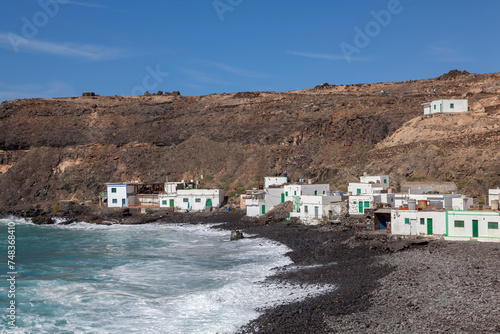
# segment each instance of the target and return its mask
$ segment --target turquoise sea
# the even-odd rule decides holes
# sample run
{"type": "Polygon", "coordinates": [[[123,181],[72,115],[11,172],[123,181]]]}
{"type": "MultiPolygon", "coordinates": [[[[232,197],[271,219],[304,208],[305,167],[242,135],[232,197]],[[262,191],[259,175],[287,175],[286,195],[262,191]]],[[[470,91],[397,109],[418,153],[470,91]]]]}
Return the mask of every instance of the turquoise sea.
{"type": "Polygon", "coordinates": [[[154,224],[134,226],[113,225],[109,226],[92,225],[83,222],[65,225],[36,226],[25,220],[4,219],[0,221],[0,250],[2,261],[0,272],[3,282],[0,289],[0,333],[231,333],[258,316],[266,308],[303,299],[308,295],[320,294],[335,287],[301,286],[264,282],[266,278],[285,266],[289,270],[296,268],[285,254],[290,250],[284,245],[262,238],[251,238],[230,242],[229,231],[220,231],[205,225],[184,225],[154,224]],[[8,264],[8,236],[15,234],[15,285],[11,285],[8,264]],[[10,301],[15,301],[15,328],[9,325],[10,301]],[[16,227],[9,232],[8,225],[16,227]],[[15,290],[15,298],[9,291],[15,290]]]}

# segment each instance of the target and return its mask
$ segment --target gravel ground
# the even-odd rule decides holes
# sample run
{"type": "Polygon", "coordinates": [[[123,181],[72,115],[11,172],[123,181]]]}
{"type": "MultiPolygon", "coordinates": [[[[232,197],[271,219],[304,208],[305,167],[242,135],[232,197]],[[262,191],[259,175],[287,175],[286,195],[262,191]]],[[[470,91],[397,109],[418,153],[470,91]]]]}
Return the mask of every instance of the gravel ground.
{"type": "Polygon", "coordinates": [[[326,316],[325,320],[332,333],[495,333],[500,332],[500,244],[469,242],[435,242],[425,247],[397,253],[380,255],[379,261],[396,269],[378,281],[379,286],[369,295],[369,308],[363,311],[346,315],[326,316]]]}

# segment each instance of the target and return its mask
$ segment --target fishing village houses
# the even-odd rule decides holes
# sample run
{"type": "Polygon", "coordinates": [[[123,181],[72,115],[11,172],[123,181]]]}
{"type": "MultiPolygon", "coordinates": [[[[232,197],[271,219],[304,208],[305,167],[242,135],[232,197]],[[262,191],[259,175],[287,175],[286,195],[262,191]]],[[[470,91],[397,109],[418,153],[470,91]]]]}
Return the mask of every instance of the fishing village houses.
{"type": "MultiPolygon", "coordinates": [[[[295,182],[290,182],[286,174],[282,176],[264,177],[264,185],[257,189],[248,190],[240,196],[240,208],[246,211],[247,216],[259,218],[268,214],[278,207],[288,206],[289,215],[287,219],[296,219],[304,224],[311,225],[326,223],[337,223],[348,218],[367,222],[372,229],[384,230],[395,235],[439,237],[448,240],[467,240],[500,242],[500,212],[499,207],[500,189],[489,189],[488,205],[474,205],[473,200],[459,193],[454,182],[400,182],[397,190],[391,184],[389,175],[364,175],[359,177],[359,182],[349,183],[346,194],[339,191],[332,191],[329,184],[315,184],[310,180],[299,179],[295,182]]],[[[169,208],[181,211],[202,211],[220,207],[225,203],[224,189],[197,189],[198,182],[168,182],[148,184],[139,182],[127,183],[111,183],[106,185],[107,189],[106,194],[108,207],[140,207],[169,208]]],[[[437,113],[459,113],[468,111],[468,100],[436,100],[423,104],[425,116],[437,113]]]]}

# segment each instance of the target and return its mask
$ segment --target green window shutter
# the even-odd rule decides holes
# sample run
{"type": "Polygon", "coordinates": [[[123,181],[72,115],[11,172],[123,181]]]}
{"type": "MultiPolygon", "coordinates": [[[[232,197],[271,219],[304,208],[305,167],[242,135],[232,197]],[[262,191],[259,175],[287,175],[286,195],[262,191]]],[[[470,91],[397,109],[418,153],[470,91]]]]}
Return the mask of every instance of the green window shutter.
{"type": "Polygon", "coordinates": [[[111,192],[114,193],[118,192],[117,191],[116,188],[111,188],[111,192]]]}
{"type": "Polygon", "coordinates": [[[200,203],[201,201],[201,199],[200,198],[196,198],[195,201],[195,202],[200,203]]]}
{"type": "Polygon", "coordinates": [[[288,196],[288,192],[285,192],[285,195],[288,196]]]}
{"type": "Polygon", "coordinates": [[[314,195],[317,195],[317,191],[314,191],[314,195]]]}
{"type": "Polygon", "coordinates": [[[297,192],[295,191],[294,191],[294,192],[295,197],[297,192]]]}
{"type": "Polygon", "coordinates": [[[410,224],[410,219],[409,218],[405,218],[405,224],[410,224]]]}
{"type": "Polygon", "coordinates": [[[387,179],[384,179],[384,183],[386,184],[387,183],[387,179]]]}
{"type": "Polygon", "coordinates": [[[370,206],[370,203],[367,201],[364,202],[364,207],[367,208],[370,206]]]}
{"type": "Polygon", "coordinates": [[[425,225],[425,219],[424,218],[420,218],[420,223],[421,225],[425,225]]]}
{"type": "Polygon", "coordinates": [[[357,194],[361,194],[361,189],[357,189],[357,194]]]}
{"type": "Polygon", "coordinates": [[[499,229],[499,225],[498,222],[488,222],[488,229],[499,229]]]}
{"type": "Polygon", "coordinates": [[[450,109],[454,109],[454,103],[450,103],[450,109]]]}
{"type": "Polygon", "coordinates": [[[465,224],[464,225],[464,221],[459,220],[455,220],[454,223],[454,227],[457,228],[464,228],[465,224]]]}
{"type": "Polygon", "coordinates": [[[162,200],[162,205],[167,205],[167,200],[162,200]]]}
{"type": "Polygon", "coordinates": [[[183,198],[183,202],[188,202],[189,201],[188,198],[183,198]]]}

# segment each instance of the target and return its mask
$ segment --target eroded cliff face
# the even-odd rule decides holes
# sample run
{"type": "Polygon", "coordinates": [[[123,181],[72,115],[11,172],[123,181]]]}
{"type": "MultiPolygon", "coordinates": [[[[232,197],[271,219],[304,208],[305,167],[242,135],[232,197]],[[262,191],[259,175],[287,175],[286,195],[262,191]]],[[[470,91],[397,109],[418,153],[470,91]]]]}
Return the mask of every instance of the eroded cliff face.
{"type": "Polygon", "coordinates": [[[500,170],[498,166],[500,74],[472,74],[453,71],[438,78],[418,81],[340,86],[321,85],[313,89],[280,93],[264,92],[250,92],[193,97],[171,96],[115,97],[84,97],[57,99],[30,99],[3,102],[0,107],[0,204],[5,207],[22,204],[53,203],[59,200],[96,199],[104,183],[136,180],[162,182],[167,175],[170,180],[190,179],[203,177],[202,186],[222,187],[231,192],[258,185],[264,176],[286,173],[293,179],[311,178],[318,182],[330,182],[334,188],[344,188],[364,172],[390,174],[396,182],[404,179],[455,180],[466,193],[477,195],[500,184],[500,170]],[[422,103],[445,98],[468,98],[471,112],[461,115],[437,115],[424,118],[422,103]]]}

